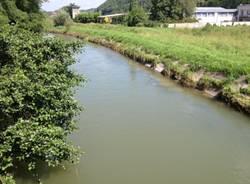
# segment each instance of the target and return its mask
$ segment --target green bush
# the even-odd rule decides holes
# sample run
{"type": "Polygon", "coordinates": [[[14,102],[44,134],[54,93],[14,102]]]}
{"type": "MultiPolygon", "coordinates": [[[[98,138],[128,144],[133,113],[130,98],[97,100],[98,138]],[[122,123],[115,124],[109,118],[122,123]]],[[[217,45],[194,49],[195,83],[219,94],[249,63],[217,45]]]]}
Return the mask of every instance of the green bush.
{"type": "Polygon", "coordinates": [[[76,22],[81,23],[97,23],[98,21],[98,17],[101,15],[97,12],[93,13],[94,12],[91,12],[87,13],[82,13],[76,16],[77,17],[73,20],[76,22]]]}
{"type": "Polygon", "coordinates": [[[0,176],[0,183],[3,184],[15,184],[16,183],[14,179],[13,180],[13,176],[9,175],[5,176],[0,176]]]}
{"type": "Polygon", "coordinates": [[[14,1],[16,0],[11,0],[5,1],[7,0],[3,1],[0,1],[0,25],[11,23],[9,24],[13,25],[17,25],[21,28],[22,28],[35,32],[41,32],[43,29],[43,22],[45,17],[44,16],[39,7],[41,2],[41,0],[34,0],[30,1],[22,0],[14,1]]]}
{"type": "Polygon", "coordinates": [[[127,16],[126,15],[122,15],[122,16],[113,17],[112,20],[112,24],[119,24],[126,25],[127,23],[127,16]]]}
{"type": "Polygon", "coordinates": [[[0,11],[0,26],[3,25],[8,24],[9,20],[7,16],[5,15],[3,15],[5,14],[0,11]]]}
{"type": "Polygon", "coordinates": [[[71,23],[72,21],[72,19],[71,19],[69,14],[68,13],[64,11],[60,11],[56,16],[54,19],[54,25],[57,26],[64,26],[71,23]]]}
{"type": "Polygon", "coordinates": [[[146,22],[148,19],[148,17],[143,8],[139,6],[138,6],[134,8],[130,11],[130,12],[128,16],[128,26],[130,26],[130,27],[143,25],[145,21],[146,22]]]}
{"type": "Polygon", "coordinates": [[[73,146],[67,141],[67,137],[71,132],[75,130],[76,124],[74,118],[79,112],[81,108],[73,98],[74,92],[74,88],[82,82],[83,78],[70,70],[69,67],[76,62],[73,55],[81,48],[82,44],[77,42],[71,43],[66,43],[58,39],[49,37],[45,37],[41,34],[37,34],[12,26],[0,27],[0,55],[1,59],[0,72],[0,165],[0,172],[1,180],[11,180],[8,173],[15,167],[21,163],[25,165],[26,170],[35,173],[39,163],[43,163],[50,167],[62,166],[63,162],[68,161],[72,162],[77,161],[79,154],[79,150],[73,146]]]}

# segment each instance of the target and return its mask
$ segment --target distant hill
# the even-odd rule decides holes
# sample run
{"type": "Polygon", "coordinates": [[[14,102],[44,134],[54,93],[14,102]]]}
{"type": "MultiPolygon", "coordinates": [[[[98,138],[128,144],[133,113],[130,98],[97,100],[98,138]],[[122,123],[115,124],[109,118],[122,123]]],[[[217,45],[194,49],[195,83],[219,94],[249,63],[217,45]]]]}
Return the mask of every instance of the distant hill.
{"type": "MultiPolygon", "coordinates": [[[[97,8],[97,10],[102,12],[102,14],[106,14],[121,13],[128,12],[129,8],[130,0],[108,0],[105,2],[97,8]]],[[[146,9],[149,9],[151,5],[151,0],[140,0],[141,5],[146,9]]]]}

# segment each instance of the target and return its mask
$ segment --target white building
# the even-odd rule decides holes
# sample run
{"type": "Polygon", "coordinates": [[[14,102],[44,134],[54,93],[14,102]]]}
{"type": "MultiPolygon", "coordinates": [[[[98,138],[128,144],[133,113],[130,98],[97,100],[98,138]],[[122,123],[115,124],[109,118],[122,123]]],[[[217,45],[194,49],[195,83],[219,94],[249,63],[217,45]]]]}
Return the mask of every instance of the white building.
{"type": "Polygon", "coordinates": [[[71,12],[73,20],[74,19],[75,19],[76,16],[80,14],[80,6],[78,6],[74,4],[72,4],[71,7],[72,12],[71,12]]]}
{"type": "Polygon", "coordinates": [[[217,24],[217,25],[222,23],[223,22],[230,22],[234,21],[237,14],[237,9],[227,9],[220,7],[197,7],[195,13],[195,17],[199,22],[204,23],[217,24]]]}

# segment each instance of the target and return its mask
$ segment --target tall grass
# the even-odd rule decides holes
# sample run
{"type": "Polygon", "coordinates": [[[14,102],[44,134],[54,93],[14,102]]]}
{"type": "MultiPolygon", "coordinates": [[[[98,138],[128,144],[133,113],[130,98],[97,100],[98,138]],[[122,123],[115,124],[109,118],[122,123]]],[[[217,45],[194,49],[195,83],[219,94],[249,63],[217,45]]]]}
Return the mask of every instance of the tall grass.
{"type": "Polygon", "coordinates": [[[123,26],[104,25],[92,24],[82,25],[84,24],[75,24],[71,27],[70,32],[77,33],[82,33],[86,35],[98,38],[103,38],[124,44],[127,48],[135,49],[139,48],[147,53],[156,55],[161,58],[162,62],[177,61],[182,64],[188,64],[191,70],[195,71],[203,69],[208,72],[220,72],[231,78],[237,78],[242,75],[250,75],[250,27],[243,26],[237,27],[227,27],[223,28],[213,27],[206,27],[202,29],[196,29],[192,30],[188,29],[179,30],[173,29],[151,28],[131,28],[123,26]]]}

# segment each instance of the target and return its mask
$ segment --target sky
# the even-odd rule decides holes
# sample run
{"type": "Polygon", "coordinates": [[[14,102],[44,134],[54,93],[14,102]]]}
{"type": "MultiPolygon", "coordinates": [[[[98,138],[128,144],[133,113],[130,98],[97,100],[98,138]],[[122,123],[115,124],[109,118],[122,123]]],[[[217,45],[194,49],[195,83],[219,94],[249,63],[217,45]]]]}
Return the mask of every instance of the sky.
{"type": "Polygon", "coordinates": [[[70,3],[74,3],[82,7],[80,8],[83,9],[95,8],[97,7],[104,2],[106,1],[104,0],[49,0],[49,2],[45,3],[43,3],[42,8],[44,10],[49,11],[53,11],[58,9],[66,5],[69,5],[70,3]]]}

